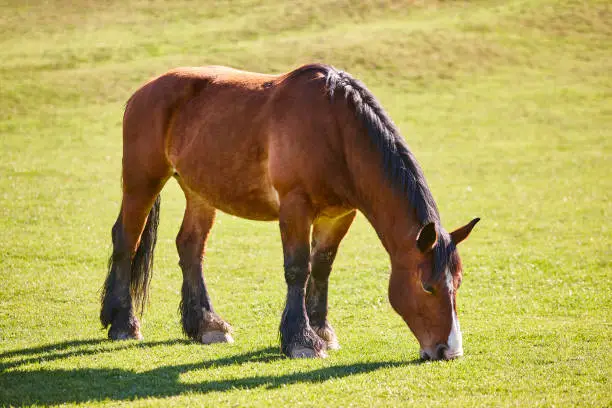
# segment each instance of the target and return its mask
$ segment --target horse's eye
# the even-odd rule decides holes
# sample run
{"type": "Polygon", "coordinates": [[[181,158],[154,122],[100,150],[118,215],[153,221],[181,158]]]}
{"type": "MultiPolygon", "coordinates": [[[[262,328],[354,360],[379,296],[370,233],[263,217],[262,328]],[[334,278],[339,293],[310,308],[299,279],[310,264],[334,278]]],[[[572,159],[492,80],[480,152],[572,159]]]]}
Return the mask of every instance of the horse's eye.
{"type": "Polygon", "coordinates": [[[421,282],[422,288],[425,292],[431,295],[434,295],[435,291],[435,288],[432,286],[428,284],[423,284],[425,283],[421,282]]]}

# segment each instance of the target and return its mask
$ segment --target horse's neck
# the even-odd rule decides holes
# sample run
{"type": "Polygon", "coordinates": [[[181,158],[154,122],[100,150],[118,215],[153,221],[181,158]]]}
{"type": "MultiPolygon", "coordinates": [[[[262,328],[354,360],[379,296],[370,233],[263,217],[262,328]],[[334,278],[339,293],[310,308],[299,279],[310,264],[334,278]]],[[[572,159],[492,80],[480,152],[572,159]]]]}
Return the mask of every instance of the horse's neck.
{"type": "Polygon", "coordinates": [[[366,216],[377,233],[383,245],[389,254],[391,258],[392,263],[400,263],[403,256],[414,249],[416,245],[416,240],[419,230],[419,226],[411,212],[411,208],[407,199],[401,199],[398,194],[388,189],[382,189],[381,194],[368,205],[368,212],[366,216]]]}
{"type": "Polygon", "coordinates": [[[416,218],[416,214],[406,194],[402,194],[392,185],[381,166],[380,153],[374,151],[365,143],[359,149],[356,145],[353,154],[347,159],[350,170],[353,176],[357,206],[370,222],[390,256],[392,264],[401,263],[405,256],[416,248],[416,238],[420,226],[416,218]]]}

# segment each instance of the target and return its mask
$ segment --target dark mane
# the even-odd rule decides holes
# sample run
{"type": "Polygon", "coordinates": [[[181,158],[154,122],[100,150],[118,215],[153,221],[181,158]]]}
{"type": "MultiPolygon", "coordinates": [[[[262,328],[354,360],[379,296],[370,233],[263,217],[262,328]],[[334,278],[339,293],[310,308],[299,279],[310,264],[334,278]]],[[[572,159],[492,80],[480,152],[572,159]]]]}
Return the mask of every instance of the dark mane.
{"type": "Polygon", "coordinates": [[[381,154],[384,171],[390,183],[402,193],[406,195],[415,212],[421,226],[434,221],[438,235],[438,243],[434,250],[434,280],[438,280],[447,268],[454,269],[453,263],[455,248],[448,233],[442,228],[438,209],[427,183],[422,170],[396,126],[376,99],[363,83],[346,73],[329,66],[320,64],[302,66],[288,75],[292,76],[311,71],[317,71],[325,75],[326,83],[329,96],[333,99],[339,90],[352,107],[357,118],[362,122],[374,146],[381,154]]]}

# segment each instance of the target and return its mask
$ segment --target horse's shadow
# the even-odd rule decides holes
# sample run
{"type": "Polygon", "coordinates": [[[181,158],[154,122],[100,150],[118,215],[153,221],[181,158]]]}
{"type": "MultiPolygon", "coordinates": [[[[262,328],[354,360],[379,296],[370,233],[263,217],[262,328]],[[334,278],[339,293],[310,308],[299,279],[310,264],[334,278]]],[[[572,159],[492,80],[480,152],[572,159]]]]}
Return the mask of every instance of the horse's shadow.
{"type": "Polygon", "coordinates": [[[120,345],[99,340],[86,340],[66,342],[0,354],[0,404],[19,405],[41,404],[46,405],[107,400],[129,400],[148,397],[166,397],[189,393],[205,394],[211,392],[221,392],[238,389],[248,389],[260,387],[273,388],[296,383],[319,383],[330,379],[370,372],[383,368],[419,363],[418,359],[406,362],[386,361],[339,365],[279,375],[248,376],[227,380],[214,380],[197,383],[185,383],[180,381],[180,375],[193,370],[239,365],[247,363],[267,363],[282,359],[277,348],[270,347],[251,352],[194,363],[163,366],[143,372],[112,368],[40,369],[19,370],[19,367],[37,362],[58,360],[78,356],[112,352],[121,349],[136,347],[146,348],[186,343],[182,341],[147,342],[143,343],[127,342],[120,345]]]}

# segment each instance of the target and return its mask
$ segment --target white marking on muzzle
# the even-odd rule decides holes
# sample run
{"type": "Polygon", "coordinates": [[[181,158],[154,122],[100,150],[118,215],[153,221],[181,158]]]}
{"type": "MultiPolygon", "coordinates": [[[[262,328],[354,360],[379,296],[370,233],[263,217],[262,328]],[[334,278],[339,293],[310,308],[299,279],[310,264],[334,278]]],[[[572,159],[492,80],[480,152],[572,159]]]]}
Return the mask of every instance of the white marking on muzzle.
{"type": "Polygon", "coordinates": [[[445,358],[448,359],[454,358],[463,355],[462,340],[462,335],[457,317],[453,308],[452,315],[452,324],[450,333],[447,342],[448,349],[444,351],[445,358]]]}
{"type": "MultiPolygon", "coordinates": [[[[450,359],[458,357],[463,355],[462,340],[462,334],[460,328],[459,322],[455,311],[454,302],[453,298],[451,296],[451,301],[452,323],[451,328],[447,342],[448,348],[444,351],[444,355],[446,359],[450,359]]],[[[452,276],[448,267],[445,272],[446,276],[446,280],[447,286],[449,290],[453,290],[453,285],[452,276]]]]}

